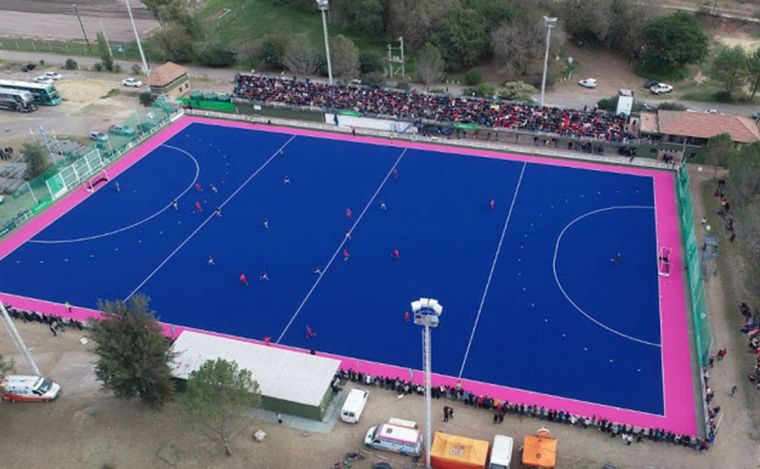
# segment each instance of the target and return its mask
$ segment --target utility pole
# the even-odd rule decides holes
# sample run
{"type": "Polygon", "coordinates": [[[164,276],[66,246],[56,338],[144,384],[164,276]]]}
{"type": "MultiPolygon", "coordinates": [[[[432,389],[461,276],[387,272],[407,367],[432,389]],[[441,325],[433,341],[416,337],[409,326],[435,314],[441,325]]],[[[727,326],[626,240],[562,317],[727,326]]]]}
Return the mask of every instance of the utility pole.
{"type": "Polygon", "coordinates": [[[322,16],[323,30],[325,47],[326,55],[326,59],[328,71],[328,81],[329,85],[333,85],[333,78],[331,64],[331,59],[330,54],[328,33],[327,24],[327,12],[329,8],[329,0],[316,0],[318,7],[321,12],[322,16]]]}
{"type": "Polygon", "coordinates": [[[391,43],[387,45],[389,72],[389,77],[393,78],[396,73],[400,73],[402,77],[402,81],[406,79],[405,68],[404,41],[403,36],[398,37],[399,44],[399,48],[393,47],[391,43]],[[399,49],[399,54],[397,57],[393,54],[395,49],[399,49]]]}
{"type": "Polygon", "coordinates": [[[540,106],[544,107],[544,102],[546,81],[548,65],[548,60],[550,48],[550,42],[551,30],[556,26],[557,22],[557,18],[544,16],[544,20],[547,31],[544,66],[542,81],[540,100],[540,106]]]}
{"type": "Polygon", "coordinates": [[[150,72],[148,65],[141,43],[134,19],[131,11],[131,7],[128,0],[124,0],[126,4],[128,13],[134,33],[141,58],[143,66],[143,73],[147,76],[149,76],[150,72]]]}
{"type": "Polygon", "coordinates": [[[82,32],[88,48],[88,50],[91,50],[91,46],[88,38],[79,12],[76,4],[73,4],[73,6],[74,10],[79,22],[82,32]]]}
{"type": "Polygon", "coordinates": [[[41,372],[28,349],[22,339],[11,319],[2,301],[0,301],[0,318],[1,318],[18,349],[30,364],[35,375],[41,376],[41,372]]]}

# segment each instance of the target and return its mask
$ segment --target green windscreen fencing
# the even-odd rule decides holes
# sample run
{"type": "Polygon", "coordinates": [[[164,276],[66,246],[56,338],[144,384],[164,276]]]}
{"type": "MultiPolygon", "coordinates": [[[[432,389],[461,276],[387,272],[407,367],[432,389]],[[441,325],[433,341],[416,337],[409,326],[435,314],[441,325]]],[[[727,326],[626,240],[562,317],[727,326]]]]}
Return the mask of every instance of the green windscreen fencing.
{"type": "Polygon", "coordinates": [[[692,319],[694,328],[697,355],[702,366],[706,365],[708,361],[712,339],[709,323],[708,312],[705,298],[701,264],[701,246],[697,241],[694,222],[693,206],[687,169],[684,165],[678,173],[677,194],[679,203],[680,219],[684,234],[685,260],[687,271],[687,280],[692,319]]]}
{"type": "MultiPolygon", "coordinates": [[[[72,152],[49,154],[50,161],[54,161],[46,171],[34,179],[24,181],[14,192],[0,193],[0,237],[12,232],[17,226],[46,208],[56,199],[79,187],[110,164],[136,145],[168,124],[171,116],[177,109],[176,105],[159,99],[152,107],[135,112],[127,121],[103,130],[108,132],[107,140],[98,142],[72,152]]],[[[54,148],[53,141],[48,137],[46,148],[54,148]]]]}
{"type": "Polygon", "coordinates": [[[235,113],[236,109],[234,104],[228,101],[227,102],[221,101],[201,99],[183,98],[178,98],[177,100],[186,106],[191,107],[194,109],[206,110],[220,112],[235,113]]]}

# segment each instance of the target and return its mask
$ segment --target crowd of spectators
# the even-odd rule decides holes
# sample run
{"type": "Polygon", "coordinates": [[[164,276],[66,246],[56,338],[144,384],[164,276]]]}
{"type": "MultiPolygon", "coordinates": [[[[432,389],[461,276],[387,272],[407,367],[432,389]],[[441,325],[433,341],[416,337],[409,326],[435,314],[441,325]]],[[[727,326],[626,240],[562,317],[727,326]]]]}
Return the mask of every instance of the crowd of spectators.
{"type": "Polygon", "coordinates": [[[748,376],[749,381],[760,391],[760,311],[756,310],[753,314],[746,302],[740,305],[740,310],[744,320],[743,326],[740,330],[747,337],[749,351],[755,356],[755,362],[754,367],[748,376]]]}
{"type": "Polygon", "coordinates": [[[314,107],[326,110],[345,110],[357,112],[363,115],[375,115],[415,121],[425,119],[443,122],[476,124],[483,127],[512,129],[531,132],[552,134],[564,137],[597,139],[612,142],[627,142],[630,137],[627,130],[625,118],[596,110],[575,110],[525,104],[470,97],[457,97],[376,87],[345,85],[330,85],[305,79],[265,76],[250,74],[238,74],[232,94],[236,97],[262,103],[275,103],[294,106],[314,107]]]}
{"type": "Polygon", "coordinates": [[[7,147],[5,148],[0,148],[0,160],[5,161],[10,160],[12,159],[14,155],[14,151],[12,147],[7,147]]]}
{"type": "MultiPolygon", "coordinates": [[[[659,441],[686,446],[698,451],[703,451],[709,449],[715,437],[714,415],[710,418],[711,422],[708,438],[704,439],[654,428],[642,428],[615,422],[595,416],[581,416],[563,410],[551,409],[539,406],[508,402],[487,396],[477,395],[469,392],[459,383],[454,386],[434,386],[430,392],[434,399],[443,399],[457,401],[469,406],[492,412],[494,424],[501,423],[507,415],[528,416],[543,420],[565,424],[584,429],[594,429],[609,434],[611,438],[620,437],[627,445],[644,440],[659,441]]],[[[346,382],[350,381],[393,391],[399,395],[417,394],[421,396],[425,393],[422,385],[391,377],[377,377],[348,369],[339,371],[332,386],[333,391],[337,393],[346,382]]],[[[450,419],[450,412],[444,412],[444,420],[450,419]]],[[[716,415],[721,409],[717,406],[717,412],[711,411],[716,415]]],[[[445,406],[445,411],[450,408],[445,406]]]]}
{"type": "Polygon", "coordinates": [[[8,306],[7,310],[11,318],[20,320],[26,323],[29,322],[34,322],[47,325],[53,335],[56,337],[58,332],[63,332],[67,328],[75,328],[80,331],[85,328],[85,324],[79,321],[54,315],[45,315],[32,311],[30,312],[21,310],[8,306]]]}

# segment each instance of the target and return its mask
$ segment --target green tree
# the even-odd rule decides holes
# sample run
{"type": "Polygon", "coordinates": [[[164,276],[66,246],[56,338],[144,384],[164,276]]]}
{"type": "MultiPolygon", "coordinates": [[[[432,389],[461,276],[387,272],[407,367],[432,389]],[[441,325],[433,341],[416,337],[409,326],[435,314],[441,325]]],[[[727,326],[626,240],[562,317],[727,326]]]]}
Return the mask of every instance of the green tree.
{"type": "Polygon", "coordinates": [[[104,68],[108,71],[113,71],[114,67],[114,63],[112,55],[110,49],[106,40],[102,33],[98,32],[96,36],[99,55],[101,59],[104,68]]]}
{"type": "Polygon", "coordinates": [[[233,64],[235,60],[235,54],[224,43],[218,42],[212,42],[214,43],[207,44],[198,55],[197,60],[200,64],[212,67],[226,67],[233,64]]]}
{"type": "Polygon", "coordinates": [[[426,43],[424,47],[418,52],[416,60],[416,68],[417,76],[420,82],[427,87],[439,82],[443,79],[445,63],[439,50],[430,43],[426,43]]]}
{"type": "Polygon", "coordinates": [[[380,34],[385,31],[386,2],[383,0],[333,0],[330,5],[335,15],[337,23],[341,26],[363,34],[374,35],[380,34]]]}
{"type": "Polygon", "coordinates": [[[42,174],[50,165],[49,155],[44,147],[40,143],[34,142],[22,144],[22,153],[28,169],[28,176],[30,180],[42,174]]]}
{"type": "Polygon", "coordinates": [[[526,102],[532,99],[537,90],[531,85],[521,81],[505,82],[503,88],[498,91],[498,97],[505,100],[526,102]]]}
{"type": "Polygon", "coordinates": [[[725,167],[736,152],[734,144],[729,134],[725,133],[710,138],[705,146],[703,150],[707,164],[713,165],[714,173],[713,177],[717,176],[718,167],[725,167]]]}
{"type": "Polygon", "coordinates": [[[227,457],[232,454],[231,444],[234,437],[245,428],[245,424],[249,419],[249,412],[259,404],[261,395],[258,384],[253,379],[250,371],[238,368],[237,363],[218,358],[214,361],[209,359],[199,369],[192,372],[188,380],[185,394],[181,402],[182,413],[191,425],[212,441],[218,442],[223,445],[227,457]]]}
{"type": "Polygon", "coordinates": [[[751,144],[742,146],[737,155],[728,161],[729,179],[727,187],[734,205],[742,206],[749,205],[760,193],[760,142],[756,142],[751,144]]]}
{"type": "Polygon", "coordinates": [[[387,27],[393,37],[402,36],[410,49],[415,50],[430,40],[430,31],[437,19],[448,14],[449,10],[460,4],[458,0],[388,0],[388,22],[387,27]]]}
{"type": "MultiPolygon", "coordinates": [[[[546,30],[541,19],[527,21],[511,21],[502,24],[491,33],[491,45],[499,72],[526,77],[532,76],[542,71],[545,51],[545,42],[546,30]]],[[[550,56],[555,56],[564,45],[565,41],[564,30],[559,26],[552,34],[550,56]]],[[[550,61],[550,66],[555,67],[555,61],[550,61]]]]}
{"type": "Polygon", "coordinates": [[[742,88],[746,80],[747,74],[748,59],[743,47],[737,45],[733,47],[724,46],[720,48],[713,61],[712,68],[713,77],[723,85],[724,89],[729,96],[735,91],[742,88]]]}
{"type": "Polygon", "coordinates": [[[760,47],[755,52],[747,57],[747,71],[750,84],[750,92],[749,101],[753,100],[760,86],[760,47]]]}
{"type": "Polygon", "coordinates": [[[359,63],[360,73],[365,74],[375,72],[383,72],[385,68],[385,58],[378,52],[374,50],[368,50],[370,51],[361,52],[359,56],[359,63]]]}
{"type": "Polygon", "coordinates": [[[359,69],[359,51],[355,44],[349,39],[342,35],[337,35],[331,42],[330,50],[332,63],[333,73],[338,78],[349,79],[357,77],[359,69]]]}
{"type": "Polygon", "coordinates": [[[497,25],[503,22],[514,18],[516,13],[512,4],[503,0],[464,0],[464,7],[470,8],[478,12],[485,21],[487,31],[489,31],[497,25]]]}
{"type": "Polygon", "coordinates": [[[96,377],[101,381],[103,388],[114,392],[117,397],[131,399],[136,397],[152,408],[160,408],[172,398],[174,388],[171,380],[170,363],[175,355],[171,348],[171,342],[162,334],[162,330],[148,304],[149,300],[145,295],[135,295],[126,303],[122,301],[107,301],[98,303],[104,317],[96,322],[90,336],[96,344],[95,352],[98,356],[96,367],[96,377]]]}
{"type": "Polygon", "coordinates": [[[192,38],[182,26],[178,25],[170,25],[153,34],[152,39],[158,50],[170,61],[181,63],[187,63],[192,61],[194,56],[194,47],[192,38]]]}
{"type": "Polygon", "coordinates": [[[261,44],[259,52],[259,58],[261,62],[266,68],[273,69],[282,69],[284,65],[284,61],[285,51],[289,43],[287,36],[281,33],[275,33],[264,38],[261,44]]]}
{"type": "Polygon", "coordinates": [[[477,65],[489,49],[489,39],[482,16],[475,9],[455,8],[450,10],[444,15],[440,16],[433,25],[429,41],[434,44],[440,51],[446,64],[449,69],[458,70],[477,65]]]}
{"type": "Polygon", "coordinates": [[[306,76],[314,74],[318,69],[320,57],[314,46],[309,42],[307,34],[299,34],[289,41],[284,53],[283,64],[292,74],[306,76]]]}
{"type": "Polygon", "coordinates": [[[678,12],[674,14],[656,19],[645,28],[643,34],[644,40],[642,58],[644,66],[652,70],[670,71],[679,69],[688,64],[698,63],[708,56],[708,39],[701,25],[693,15],[683,12],[678,12]]]}

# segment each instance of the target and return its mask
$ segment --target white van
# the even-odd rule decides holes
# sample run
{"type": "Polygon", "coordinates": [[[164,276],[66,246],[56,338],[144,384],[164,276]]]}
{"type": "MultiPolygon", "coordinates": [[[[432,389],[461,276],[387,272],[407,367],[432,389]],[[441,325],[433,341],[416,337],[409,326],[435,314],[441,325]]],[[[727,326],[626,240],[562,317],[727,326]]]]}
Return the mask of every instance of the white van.
{"type": "Polygon", "coordinates": [[[368,390],[361,388],[352,388],[350,391],[345,401],[340,414],[341,420],[348,423],[357,423],[363,411],[368,399],[368,390]]]}
{"type": "Polygon", "coordinates": [[[494,437],[490,455],[490,462],[488,468],[491,469],[509,469],[512,457],[513,449],[513,438],[501,435],[495,435],[494,437]]]}
{"type": "Polygon", "coordinates": [[[419,431],[413,428],[385,423],[370,428],[365,436],[364,442],[367,447],[399,453],[404,455],[415,456],[420,456],[422,449],[422,437],[419,431]]]}
{"type": "Polygon", "coordinates": [[[0,385],[3,394],[2,399],[7,401],[16,402],[48,402],[54,400],[59,396],[61,388],[58,384],[49,379],[38,376],[8,375],[0,385]]]}

